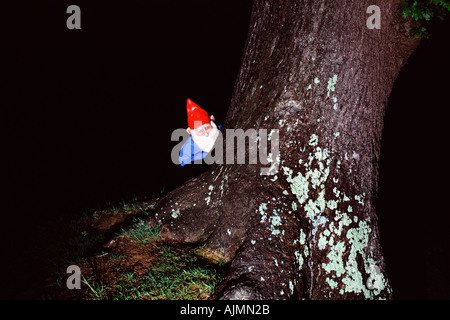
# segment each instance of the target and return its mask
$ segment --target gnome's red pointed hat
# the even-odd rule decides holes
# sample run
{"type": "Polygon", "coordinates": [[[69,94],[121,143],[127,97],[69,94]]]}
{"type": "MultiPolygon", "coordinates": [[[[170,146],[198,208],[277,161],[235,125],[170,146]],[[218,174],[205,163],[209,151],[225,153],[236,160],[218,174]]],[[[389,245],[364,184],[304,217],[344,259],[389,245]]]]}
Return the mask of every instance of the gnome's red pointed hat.
{"type": "Polygon", "coordinates": [[[187,110],[188,126],[192,129],[196,129],[202,125],[210,123],[210,118],[208,114],[205,110],[201,108],[191,100],[187,98],[187,107],[186,105],[187,110]]]}

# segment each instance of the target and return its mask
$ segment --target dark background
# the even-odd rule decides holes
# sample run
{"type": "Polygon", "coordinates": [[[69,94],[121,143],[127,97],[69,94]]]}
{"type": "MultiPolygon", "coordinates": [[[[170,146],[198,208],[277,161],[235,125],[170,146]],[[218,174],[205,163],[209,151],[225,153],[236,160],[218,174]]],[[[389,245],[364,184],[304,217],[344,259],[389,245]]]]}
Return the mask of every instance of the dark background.
{"type": "MultiPolygon", "coordinates": [[[[163,188],[167,192],[208,168],[204,166],[176,166],[171,162],[170,152],[175,143],[169,140],[173,129],[186,127],[186,99],[190,98],[216,117],[216,123],[223,123],[239,68],[249,24],[252,1],[126,1],[121,2],[97,1],[41,1],[19,2],[2,13],[8,25],[4,39],[6,58],[6,93],[2,98],[2,126],[6,131],[3,153],[6,163],[6,205],[2,211],[3,262],[10,285],[2,287],[5,297],[33,266],[26,265],[24,255],[33,255],[26,249],[38,239],[37,227],[61,216],[78,216],[84,211],[137,198],[141,199],[156,197],[163,188]],[[66,25],[66,7],[75,3],[81,7],[81,30],[67,30],[66,25]]],[[[390,277],[394,287],[394,297],[398,299],[450,299],[450,267],[448,191],[449,173],[448,165],[450,66],[450,51],[447,47],[450,25],[448,21],[437,26],[431,40],[423,41],[400,74],[392,92],[385,121],[380,168],[380,187],[377,205],[381,238],[390,277]]]]}

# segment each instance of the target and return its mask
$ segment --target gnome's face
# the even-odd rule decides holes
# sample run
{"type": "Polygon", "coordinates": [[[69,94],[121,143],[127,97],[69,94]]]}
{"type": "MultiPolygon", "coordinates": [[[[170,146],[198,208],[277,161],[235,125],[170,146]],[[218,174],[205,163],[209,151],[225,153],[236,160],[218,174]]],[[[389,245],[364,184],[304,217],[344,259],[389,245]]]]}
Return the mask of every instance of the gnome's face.
{"type": "Polygon", "coordinates": [[[215,123],[211,119],[210,123],[201,126],[196,129],[188,129],[188,131],[191,135],[196,145],[205,152],[209,153],[212,149],[217,138],[219,134],[219,131],[215,123]]]}
{"type": "Polygon", "coordinates": [[[188,127],[187,131],[192,137],[195,143],[199,148],[205,152],[209,153],[212,149],[217,138],[219,134],[219,130],[213,121],[215,120],[213,116],[209,117],[208,113],[197,105],[191,100],[187,98],[187,107],[186,105],[188,120],[188,127]]]}

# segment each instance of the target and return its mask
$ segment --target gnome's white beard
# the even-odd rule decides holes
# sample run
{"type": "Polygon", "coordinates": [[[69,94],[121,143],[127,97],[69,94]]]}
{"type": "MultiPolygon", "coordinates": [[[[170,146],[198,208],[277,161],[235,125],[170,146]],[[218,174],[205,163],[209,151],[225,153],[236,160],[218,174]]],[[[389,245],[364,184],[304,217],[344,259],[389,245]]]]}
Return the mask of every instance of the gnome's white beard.
{"type": "Polygon", "coordinates": [[[194,133],[192,134],[192,138],[197,146],[203,151],[209,153],[212,149],[219,134],[219,131],[217,127],[213,121],[210,122],[210,123],[212,127],[211,131],[210,131],[208,136],[199,136],[194,133]]]}

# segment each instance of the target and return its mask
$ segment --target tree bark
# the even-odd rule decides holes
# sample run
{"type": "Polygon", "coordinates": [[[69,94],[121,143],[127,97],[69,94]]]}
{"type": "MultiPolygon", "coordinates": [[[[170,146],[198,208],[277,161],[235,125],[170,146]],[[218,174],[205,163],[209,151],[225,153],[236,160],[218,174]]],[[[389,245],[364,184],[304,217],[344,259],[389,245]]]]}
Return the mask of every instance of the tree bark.
{"type": "Polygon", "coordinates": [[[265,176],[260,174],[261,165],[214,164],[210,171],[192,180],[158,200],[149,223],[162,223],[164,227],[163,238],[182,243],[206,243],[207,248],[220,254],[231,264],[226,278],[213,298],[224,299],[355,299],[392,298],[392,292],[381,250],[374,203],[377,187],[377,168],[385,109],[392,86],[400,69],[417,46],[419,41],[409,35],[410,23],[402,19],[397,1],[363,1],[359,0],[321,1],[282,0],[271,1],[255,0],[248,37],[241,67],[223,129],[278,129],[280,142],[279,170],[275,175],[265,176]],[[381,29],[367,29],[366,21],[370,15],[366,11],[370,5],[378,5],[381,10],[381,29]]]}

